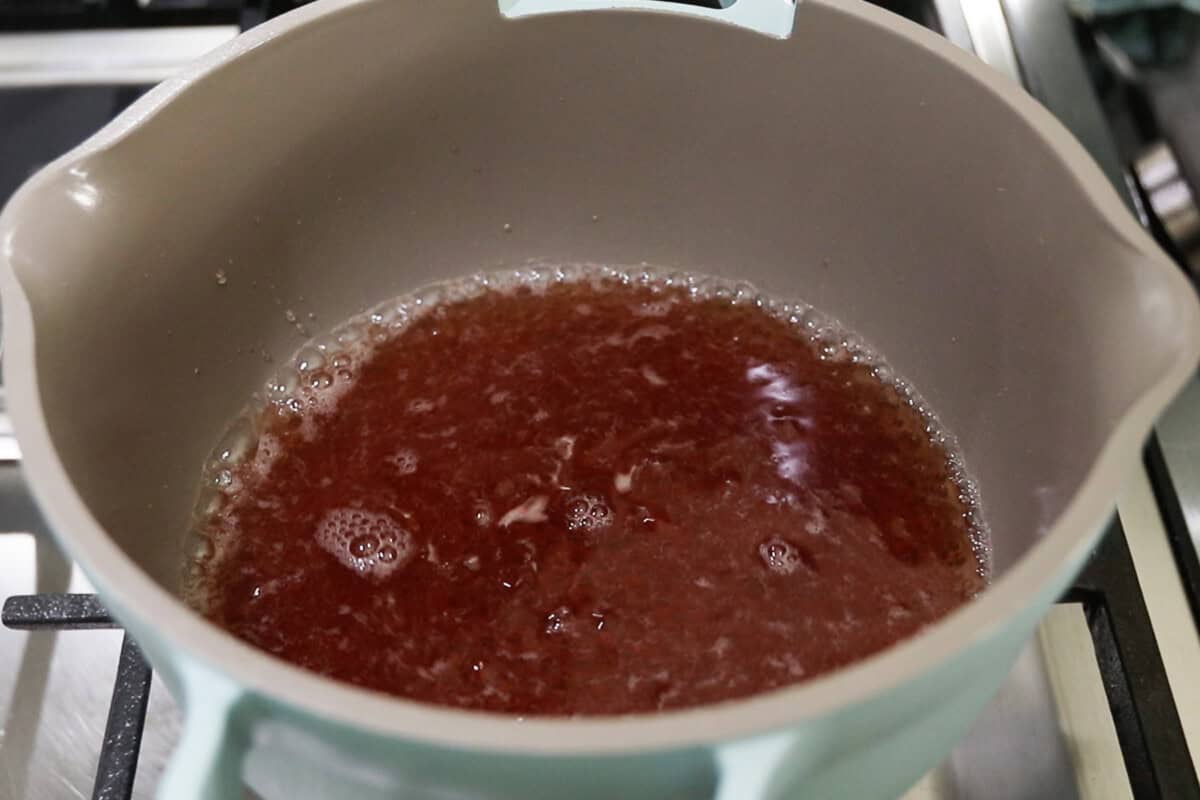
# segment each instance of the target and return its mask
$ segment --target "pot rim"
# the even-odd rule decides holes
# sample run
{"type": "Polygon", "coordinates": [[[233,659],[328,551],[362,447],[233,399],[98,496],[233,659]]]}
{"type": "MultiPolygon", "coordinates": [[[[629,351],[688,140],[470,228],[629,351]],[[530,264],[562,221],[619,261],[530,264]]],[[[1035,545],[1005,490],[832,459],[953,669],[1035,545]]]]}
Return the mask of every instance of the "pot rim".
{"type": "Polygon", "coordinates": [[[995,635],[1067,568],[1084,560],[1093,535],[1112,513],[1113,501],[1156,418],[1189,377],[1200,355],[1200,311],[1189,283],[1130,216],[1098,167],[1060,123],[1009,79],[927,30],[859,0],[804,0],[889,31],[926,50],[1004,102],[1038,134],[1069,169],[1101,220],[1172,287],[1185,344],[1154,383],[1147,387],[1116,424],[1074,496],[1041,540],[979,597],[918,634],[861,661],[805,682],[742,699],[676,711],[584,719],[526,718],[518,724],[511,715],[458,710],[413,702],[321,677],[250,646],[208,622],[148,576],[108,536],[76,492],[53,445],[42,410],[35,368],[34,328],[30,307],[13,269],[13,232],[23,204],[39,189],[87,158],[110,147],[153,118],[162,107],[194,84],[210,78],[244,54],[304,26],[381,0],[322,0],[260,25],[197,61],[180,74],[158,85],[94,136],[41,171],[20,190],[0,216],[0,288],[7,339],[4,369],[11,412],[24,453],[24,468],[42,511],[105,599],[139,630],[153,631],[177,653],[232,678],[246,690],[326,720],[379,735],[497,753],[612,754],[711,744],[787,727],[860,703],[911,680],[995,635]]]}

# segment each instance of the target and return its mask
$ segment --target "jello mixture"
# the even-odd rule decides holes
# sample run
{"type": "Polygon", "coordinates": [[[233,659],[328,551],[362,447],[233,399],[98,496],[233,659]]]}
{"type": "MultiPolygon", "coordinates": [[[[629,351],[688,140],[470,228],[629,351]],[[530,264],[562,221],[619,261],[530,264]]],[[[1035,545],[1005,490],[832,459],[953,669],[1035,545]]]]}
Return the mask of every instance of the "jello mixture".
{"type": "Polygon", "coordinates": [[[219,554],[204,567],[197,601],[214,622],[259,648],[326,676],[417,701],[523,715],[597,715],[674,709],[736,698],[805,680],[872,654],[919,630],[974,596],[985,584],[972,510],[946,450],[904,391],[880,377],[876,361],[833,354],[778,315],[723,297],[694,296],[682,288],[605,280],[483,291],[467,299],[440,303],[397,330],[365,322],[372,344],[307,366],[291,399],[265,404],[258,414],[258,450],[221,474],[222,501],[202,527],[219,554]]]}

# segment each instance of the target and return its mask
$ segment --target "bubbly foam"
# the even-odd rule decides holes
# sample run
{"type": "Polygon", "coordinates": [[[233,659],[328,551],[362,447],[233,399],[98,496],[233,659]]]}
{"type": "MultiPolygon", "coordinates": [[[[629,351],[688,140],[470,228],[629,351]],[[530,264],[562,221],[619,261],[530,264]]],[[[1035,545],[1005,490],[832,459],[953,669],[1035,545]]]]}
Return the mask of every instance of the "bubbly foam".
{"type": "Polygon", "coordinates": [[[417,472],[419,461],[419,457],[415,450],[408,448],[404,448],[391,455],[388,459],[388,463],[392,466],[396,474],[402,476],[410,475],[417,472]]]}
{"type": "Polygon", "coordinates": [[[386,578],[406,563],[413,551],[412,534],[389,515],[355,508],[340,508],[328,512],[317,525],[316,540],[321,547],[348,568],[375,580],[386,578]]]}
{"type": "Polygon", "coordinates": [[[771,572],[781,575],[791,575],[806,566],[805,561],[798,547],[784,539],[776,537],[763,542],[759,547],[759,553],[763,563],[771,572]]]}
{"type": "Polygon", "coordinates": [[[565,516],[567,529],[574,532],[586,532],[593,533],[600,532],[606,529],[612,524],[614,515],[611,506],[607,500],[598,494],[586,493],[575,495],[569,498],[566,505],[565,516]]]}

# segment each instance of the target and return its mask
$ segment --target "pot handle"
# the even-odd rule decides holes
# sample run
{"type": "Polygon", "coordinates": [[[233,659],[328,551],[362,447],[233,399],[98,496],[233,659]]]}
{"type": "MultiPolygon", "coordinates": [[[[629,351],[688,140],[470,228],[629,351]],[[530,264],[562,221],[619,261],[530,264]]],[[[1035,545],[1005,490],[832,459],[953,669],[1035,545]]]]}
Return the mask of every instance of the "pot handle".
{"type": "Polygon", "coordinates": [[[729,6],[729,0],[722,0],[723,8],[708,8],[663,0],[499,0],[500,11],[505,17],[514,18],[557,12],[590,10],[637,10],[676,14],[720,21],[780,39],[789,38],[793,27],[797,0],[736,0],[729,6]]]}
{"type": "Polygon", "coordinates": [[[248,736],[243,717],[245,692],[232,681],[200,666],[189,664],[181,668],[179,675],[179,698],[185,714],[182,736],[171,758],[157,792],[157,800],[227,800],[243,796],[242,766],[248,746],[248,736]]]}
{"type": "Polygon", "coordinates": [[[719,776],[714,800],[772,800],[794,797],[795,793],[779,784],[788,782],[780,769],[785,765],[803,770],[803,766],[816,762],[822,755],[820,747],[801,733],[784,731],[723,745],[716,750],[715,758],[719,776]]]}

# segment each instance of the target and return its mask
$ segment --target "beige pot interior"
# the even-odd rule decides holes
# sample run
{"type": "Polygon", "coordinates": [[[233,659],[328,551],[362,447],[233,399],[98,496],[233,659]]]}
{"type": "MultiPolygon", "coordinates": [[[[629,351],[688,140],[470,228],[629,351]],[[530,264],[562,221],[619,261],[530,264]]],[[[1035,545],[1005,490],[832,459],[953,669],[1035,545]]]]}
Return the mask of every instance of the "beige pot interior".
{"type": "Polygon", "coordinates": [[[590,13],[507,21],[481,0],[363,3],[291,32],[200,80],[113,144],[25,194],[7,245],[35,320],[37,374],[49,432],[76,490],[113,539],[161,585],[177,586],[181,539],[203,461],[228,421],[301,341],[285,309],[319,329],[430,280],[526,261],[656,264],[744,278],[777,295],[807,300],[860,332],[915,384],[960,440],[993,529],[997,572],[1005,571],[1047,530],[1079,487],[1117,420],[1193,346],[1190,301],[1097,213],[1077,178],[1023,118],[940,56],[823,2],[801,3],[793,39],[777,41],[719,25],[652,14],[590,13]]]}

